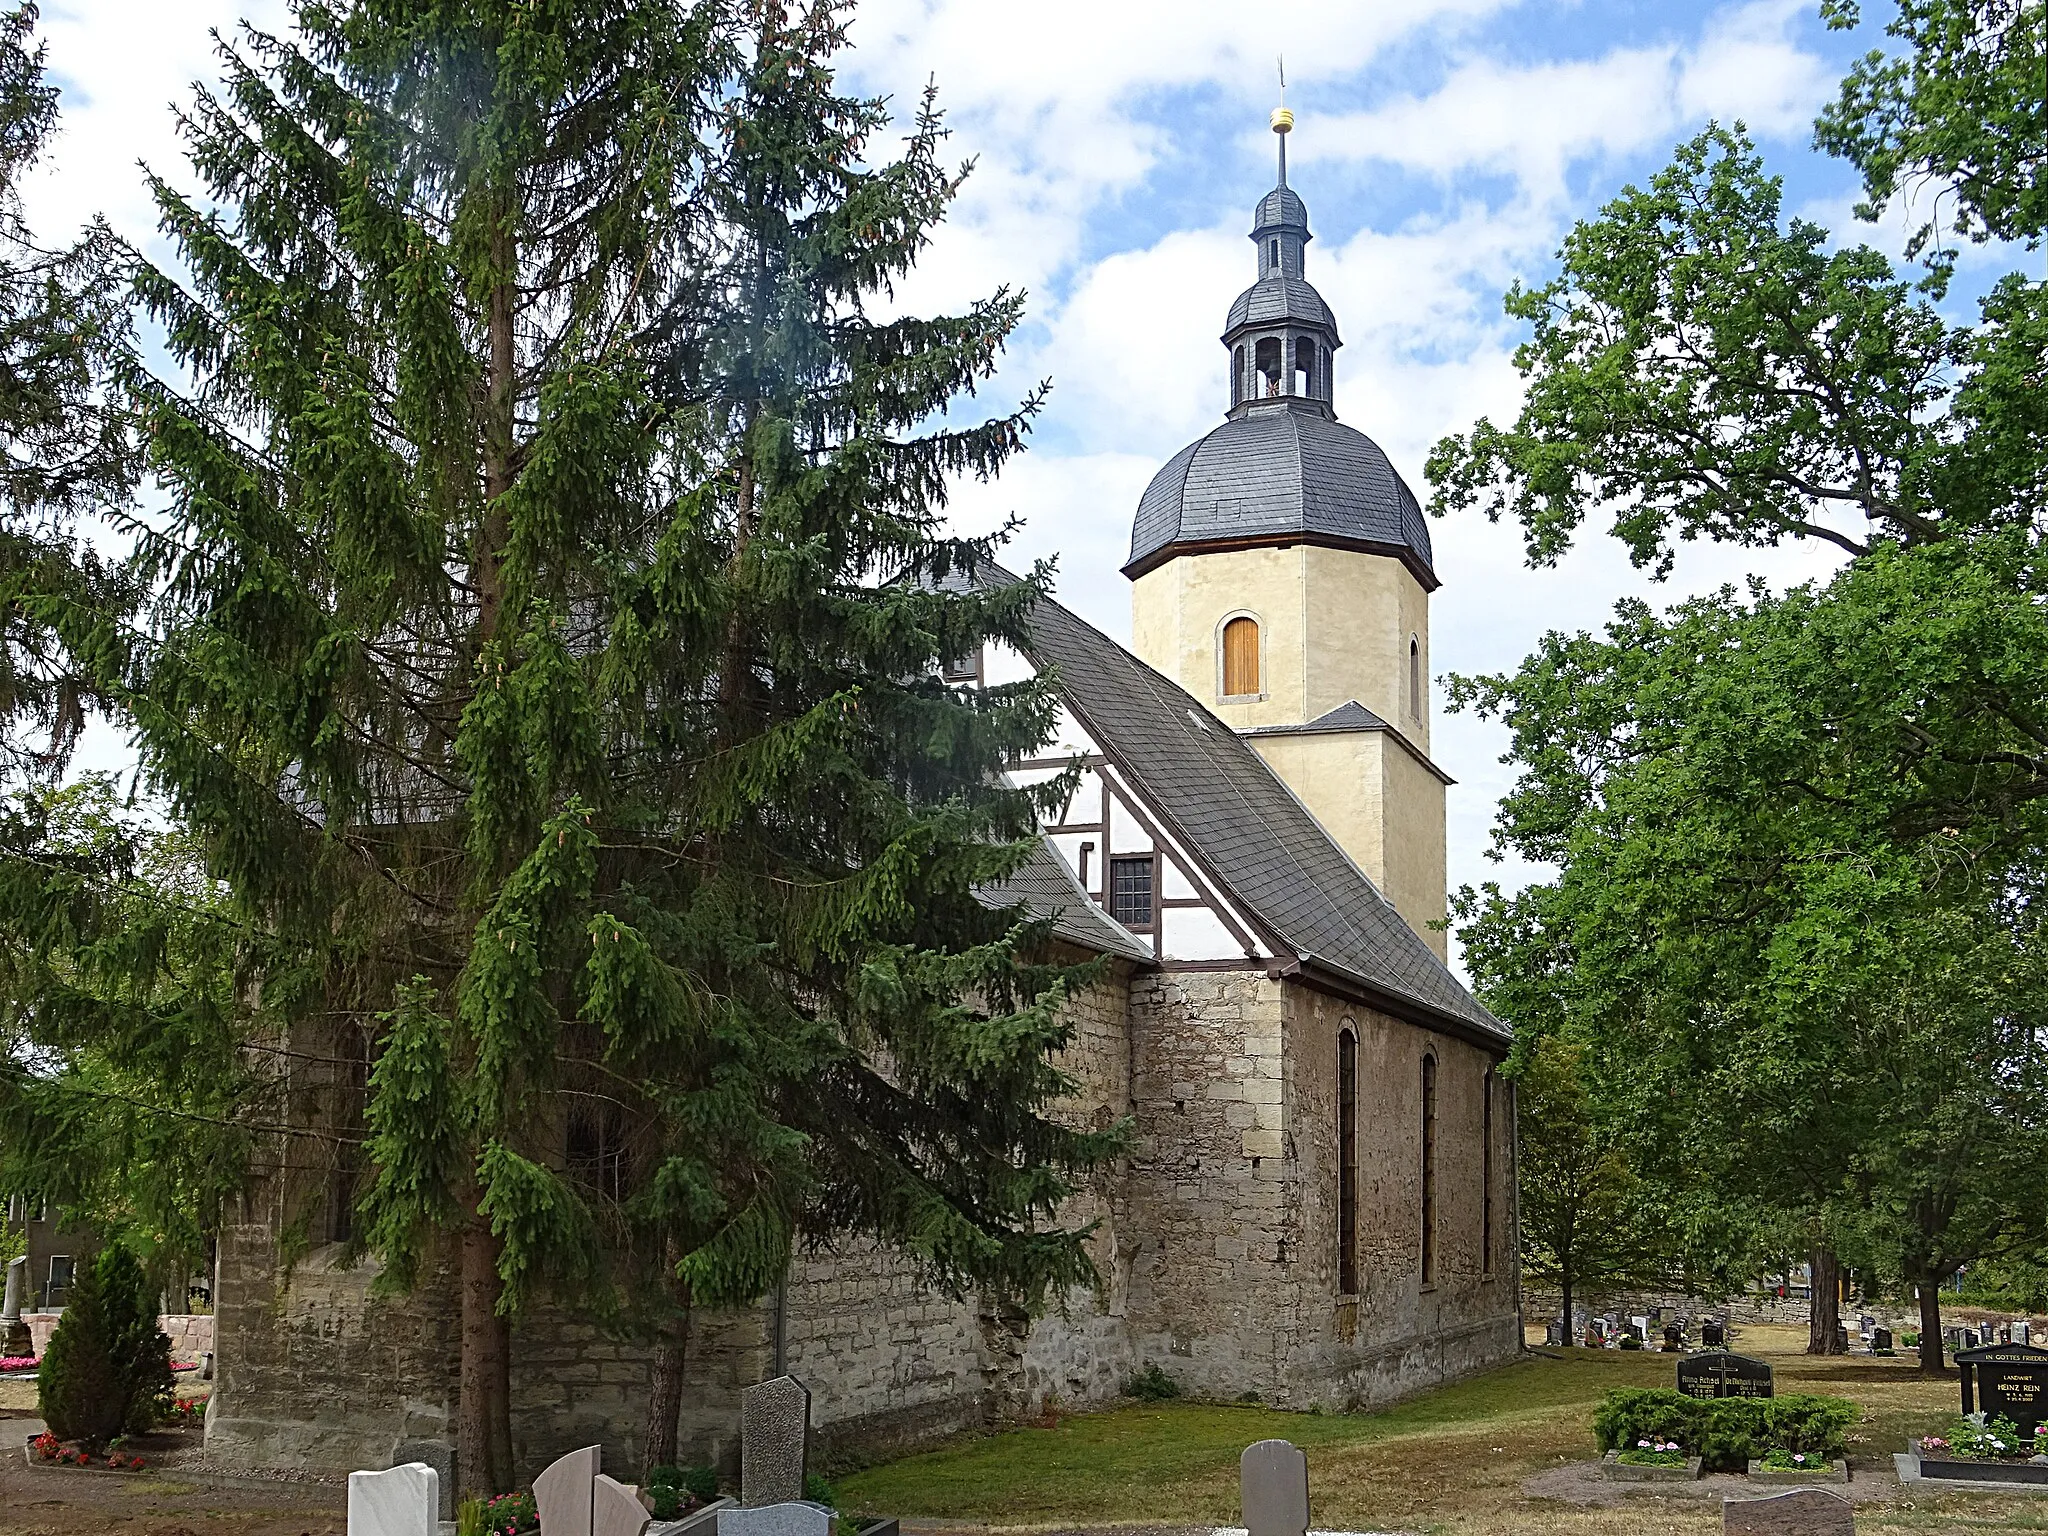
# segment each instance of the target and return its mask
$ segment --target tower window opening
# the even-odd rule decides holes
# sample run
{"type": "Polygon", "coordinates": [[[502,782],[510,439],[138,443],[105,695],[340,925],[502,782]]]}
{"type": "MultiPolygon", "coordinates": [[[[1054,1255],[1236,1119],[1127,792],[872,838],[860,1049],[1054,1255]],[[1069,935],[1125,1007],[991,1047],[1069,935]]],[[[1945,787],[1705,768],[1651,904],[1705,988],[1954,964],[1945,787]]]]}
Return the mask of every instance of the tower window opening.
{"type": "Polygon", "coordinates": [[[1241,344],[1234,350],[1232,360],[1232,373],[1231,400],[1233,405],[1238,404],[1243,398],[1246,386],[1246,357],[1245,350],[1241,344]]]}
{"type": "Polygon", "coordinates": [[[1424,1055],[1421,1073],[1421,1119],[1420,1214],[1421,1218],[1420,1251],[1421,1282],[1425,1287],[1435,1284],[1436,1248],[1436,1208],[1435,1193],[1436,1137],[1436,1061],[1434,1056],[1424,1055]]]}
{"type": "Polygon", "coordinates": [[[1222,641],[1222,692],[1225,697],[1257,696],[1261,691],[1258,623],[1250,617],[1240,616],[1231,619],[1224,627],[1222,641]]]}
{"type": "Polygon", "coordinates": [[[1294,381],[1291,392],[1298,395],[1312,395],[1316,393],[1316,365],[1317,349],[1313,340],[1306,337],[1296,338],[1294,345],[1293,369],[1294,381]]]}
{"type": "Polygon", "coordinates": [[[1279,338],[1269,337],[1256,342],[1254,361],[1255,372],[1264,380],[1263,395],[1269,398],[1278,396],[1281,392],[1282,378],[1282,345],[1279,338]]]}
{"type": "Polygon", "coordinates": [[[1281,269],[1281,246],[1278,239],[1273,239],[1270,245],[1270,265],[1272,270],[1276,272],[1281,269]]]}
{"type": "Polygon", "coordinates": [[[1338,1114],[1337,1118],[1339,1185],[1338,1218],[1338,1270],[1340,1295],[1358,1294],[1357,1245],[1358,1170],[1357,1139],[1357,1037],[1348,1027],[1340,1032],[1338,1042],[1338,1114]]]}
{"type": "Polygon", "coordinates": [[[1423,682],[1418,636],[1411,634],[1409,652],[1409,708],[1412,717],[1420,721],[1424,715],[1423,682]]]}

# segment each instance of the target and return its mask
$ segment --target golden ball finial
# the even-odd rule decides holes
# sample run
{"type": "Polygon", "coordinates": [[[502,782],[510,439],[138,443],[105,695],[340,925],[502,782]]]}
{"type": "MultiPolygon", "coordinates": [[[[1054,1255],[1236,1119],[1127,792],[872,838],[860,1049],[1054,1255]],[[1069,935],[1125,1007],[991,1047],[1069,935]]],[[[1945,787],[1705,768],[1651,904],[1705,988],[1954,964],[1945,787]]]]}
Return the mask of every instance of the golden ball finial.
{"type": "Polygon", "coordinates": [[[1294,113],[1288,108],[1283,106],[1275,109],[1271,116],[1272,131],[1283,135],[1291,132],[1294,122],[1294,113]]]}

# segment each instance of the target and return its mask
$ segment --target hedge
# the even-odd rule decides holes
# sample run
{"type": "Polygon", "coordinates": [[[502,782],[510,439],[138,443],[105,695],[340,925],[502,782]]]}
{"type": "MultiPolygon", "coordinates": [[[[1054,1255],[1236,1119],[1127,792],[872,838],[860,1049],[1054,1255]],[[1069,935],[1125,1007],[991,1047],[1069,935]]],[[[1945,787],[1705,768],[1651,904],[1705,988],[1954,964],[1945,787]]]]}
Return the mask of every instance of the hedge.
{"type": "Polygon", "coordinates": [[[1689,1455],[1700,1455],[1709,1469],[1738,1471],[1773,1448],[1837,1459],[1845,1453],[1848,1430],[1859,1420],[1860,1409],[1845,1399],[1808,1395],[1762,1398],[1696,1399],[1667,1388],[1628,1388],[1611,1391],[1594,1414],[1593,1427],[1601,1451],[1625,1449],[1644,1439],[1676,1441],[1689,1455]]]}

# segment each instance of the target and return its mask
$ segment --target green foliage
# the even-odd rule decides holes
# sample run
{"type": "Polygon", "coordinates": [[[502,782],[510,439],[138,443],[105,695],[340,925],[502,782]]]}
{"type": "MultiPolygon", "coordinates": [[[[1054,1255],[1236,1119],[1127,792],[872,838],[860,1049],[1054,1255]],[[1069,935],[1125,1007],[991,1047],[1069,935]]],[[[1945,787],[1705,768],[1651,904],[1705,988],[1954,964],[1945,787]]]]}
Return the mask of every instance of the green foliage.
{"type": "Polygon", "coordinates": [[[2015,1422],[2003,1417],[1991,1416],[1981,1412],[1953,1419],[1936,1445],[1924,1447],[1937,1454],[1963,1459],[1988,1460],[2024,1460],[2040,1452],[2039,1437],[2032,1441],[2024,1438],[2015,1422]]]}
{"type": "Polygon", "coordinates": [[[98,1281],[97,1264],[82,1269],[75,1280],[65,1308],[44,1355],[38,1373],[38,1413],[58,1440],[77,1440],[94,1450],[125,1427],[130,1403],[98,1281]]]}
{"type": "MultiPolygon", "coordinates": [[[[156,595],[147,640],[115,668],[145,770],[252,931],[260,998],[290,1048],[370,1061],[356,1240],[404,1287],[455,1241],[496,1270],[498,1293],[463,1292],[484,1338],[541,1289],[654,1337],[678,1336],[693,1307],[747,1304],[782,1277],[796,1242],[852,1230],[894,1245],[948,1293],[983,1289],[1030,1307],[1091,1277],[1083,1237],[1057,1218],[1076,1181],[1123,1145],[1120,1128],[1076,1130],[1058,1120],[1066,999],[1091,973],[1038,962],[1045,926],[985,907],[975,893],[1017,866],[1060,785],[1016,789],[1001,771],[1050,737],[1051,686],[950,687],[942,663],[991,641],[1021,644],[1047,575],[999,576],[992,542],[950,538],[943,503],[956,476],[992,476],[1019,447],[1036,404],[980,423],[947,413],[991,374],[1022,303],[1003,291],[953,317],[877,319],[957,189],[929,102],[894,159],[874,152],[890,110],[834,87],[840,9],[608,0],[572,9],[499,1],[459,8],[306,1],[289,36],[244,32],[184,123],[199,190],[153,183],[178,270],[144,264],[136,282],[182,376],[134,380],[168,513],[141,532],[136,573],[156,595]]],[[[506,1409],[479,1351],[465,1353],[459,1458],[466,1487],[502,1486],[511,1473],[506,1409]]]]}
{"type": "Polygon", "coordinates": [[[1182,1395],[1182,1385],[1155,1361],[1147,1363],[1124,1383],[1123,1395],[1145,1402],[1158,1402],[1176,1399],[1182,1395]]]}
{"type": "Polygon", "coordinates": [[[684,1491],[673,1484],[651,1484],[646,1489],[652,1517],[657,1520],[668,1520],[678,1518],[684,1510],[684,1491]]]}
{"type": "MultiPolygon", "coordinates": [[[[1874,220],[1901,194],[1923,201],[1930,214],[1913,232],[1913,250],[1919,254],[1933,241],[1943,268],[1953,256],[1938,249],[1943,235],[1951,232],[1970,240],[2037,240],[2048,221],[2048,193],[2038,173],[2048,41],[2033,0],[1897,0],[1886,32],[1903,47],[1895,53],[1873,50],[1857,60],[1817,127],[1818,146],[1851,162],[1863,175],[1866,198],[1858,216],[1874,220]]],[[[1858,0],[1824,0],[1823,12],[1836,28],[1854,28],[1861,18],[1858,0]]]]}
{"type": "Polygon", "coordinates": [[[1678,1443],[1687,1455],[1701,1455],[1708,1470],[1738,1471],[1773,1448],[1834,1458],[1845,1454],[1849,1429],[1857,1422],[1860,1411],[1854,1403],[1836,1398],[1799,1394],[1773,1398],[1694,1399],[1671,1389],[1626,1388],[1610,1392],[1593,1414],[1593,1429],[1601,1451],[1631,1449],[1641,1440],[1678,1443]]]}
{"type": "Polygon", "coordinates": [[[107,1345],[126,1407],[122,1424],[127,1433],[143,1433],[170,1415],[175,1398],[175,1379],[171,1368],[169,1340],[159,1325],[156,1296],[135,1256],[121,1243],[109,1243],[96,1255],[92,1266],[107,1345]]]}
{"type": "Polygon", "coordinates": [[[817,1473],[807,1473],[804,1482],[803,1496],[805,1500],[820,1504],[829,1509],[836,1509],[838,1501],[835,1490],[827,1480],[817,1473]]]}
{"type": "Polygon", "coordinates": [[[510,1536],[514,1533],[532,1532],[538,1530],[538,1515],[536,1498],[531,1491],[516,1491],[491,1498],[485,1506],[484,1525],[487,1536],[510,1536]]]}
{"type": "Polygon", "coordinates": [[[457,1536],[487,1536],[488,1529],[486,1503],[482,1497],[472,1495],[464,1498],[458,1503],[456,1524],[457,1536]]]}

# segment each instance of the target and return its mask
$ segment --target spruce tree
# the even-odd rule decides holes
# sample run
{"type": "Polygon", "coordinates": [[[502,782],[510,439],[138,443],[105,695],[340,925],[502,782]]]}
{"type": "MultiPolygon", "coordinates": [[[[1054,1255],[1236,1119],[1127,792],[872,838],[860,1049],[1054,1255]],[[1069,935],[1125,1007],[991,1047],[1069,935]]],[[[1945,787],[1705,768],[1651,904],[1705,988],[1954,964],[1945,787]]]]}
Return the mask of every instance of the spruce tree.
{"type": "Polygon", "coordinates": [[[948,477],[993,472],[1020,443],[1029,408],[976,426],[926,425],[990,372],[1019,306],[1007,293],[956,319],[876,321],[865,306],[908,268],[953,191],[929,111],[897,161],[866,163],[883,107],[835,95],[826,58],[843,40],[838,7],[687,7],[663,0],[300,3],[295,39],[246,32],[185,123],[205,201],[156,184],[186,274],[145,269],[140,289],[197,387],[137,381],[171,514],[145,537],[138,569],[162,597],[120,680],[146,769],[266,947],[262,1004],[290,1026],[373,1033],[361,1237],[400,1286],[452,1252],[462,1274],[458,1478],[466,1493],[509,1483],[509,1316],[537,1289],[594,1308],[740,1303],[776,1284],[798,1239],[855,1230],[899,1244],[939,1282],[1033,1301],[1089,1274],[1080,1238],[1052,1220],[1073,1179],[1115,1148],[1113,1132],[1074,1133],[1048,1113],[1069,1085],[1053,1066],[1074,974],[1023,959],[1044,929],[983,907],[975,892],[1021,859],[1043,796],[1007,787],[1001,768],[1049,737],[1054,705],[1044,684],[982,690],[939,681],[945,662],[1022,632],[1042,580],[996,587],[958,579],[990,552],[942,535],[948,477]]]}
{"type": "Polygon", "coordinates": [[[62,1315],[38,1371],[38,1414],[58,1440],[78,1440],[94,1450],[123,1428],[129,1407],[123,1377],[118,1364],[95,1265],[84,1265],[77,1272],[62,1315]]]}

